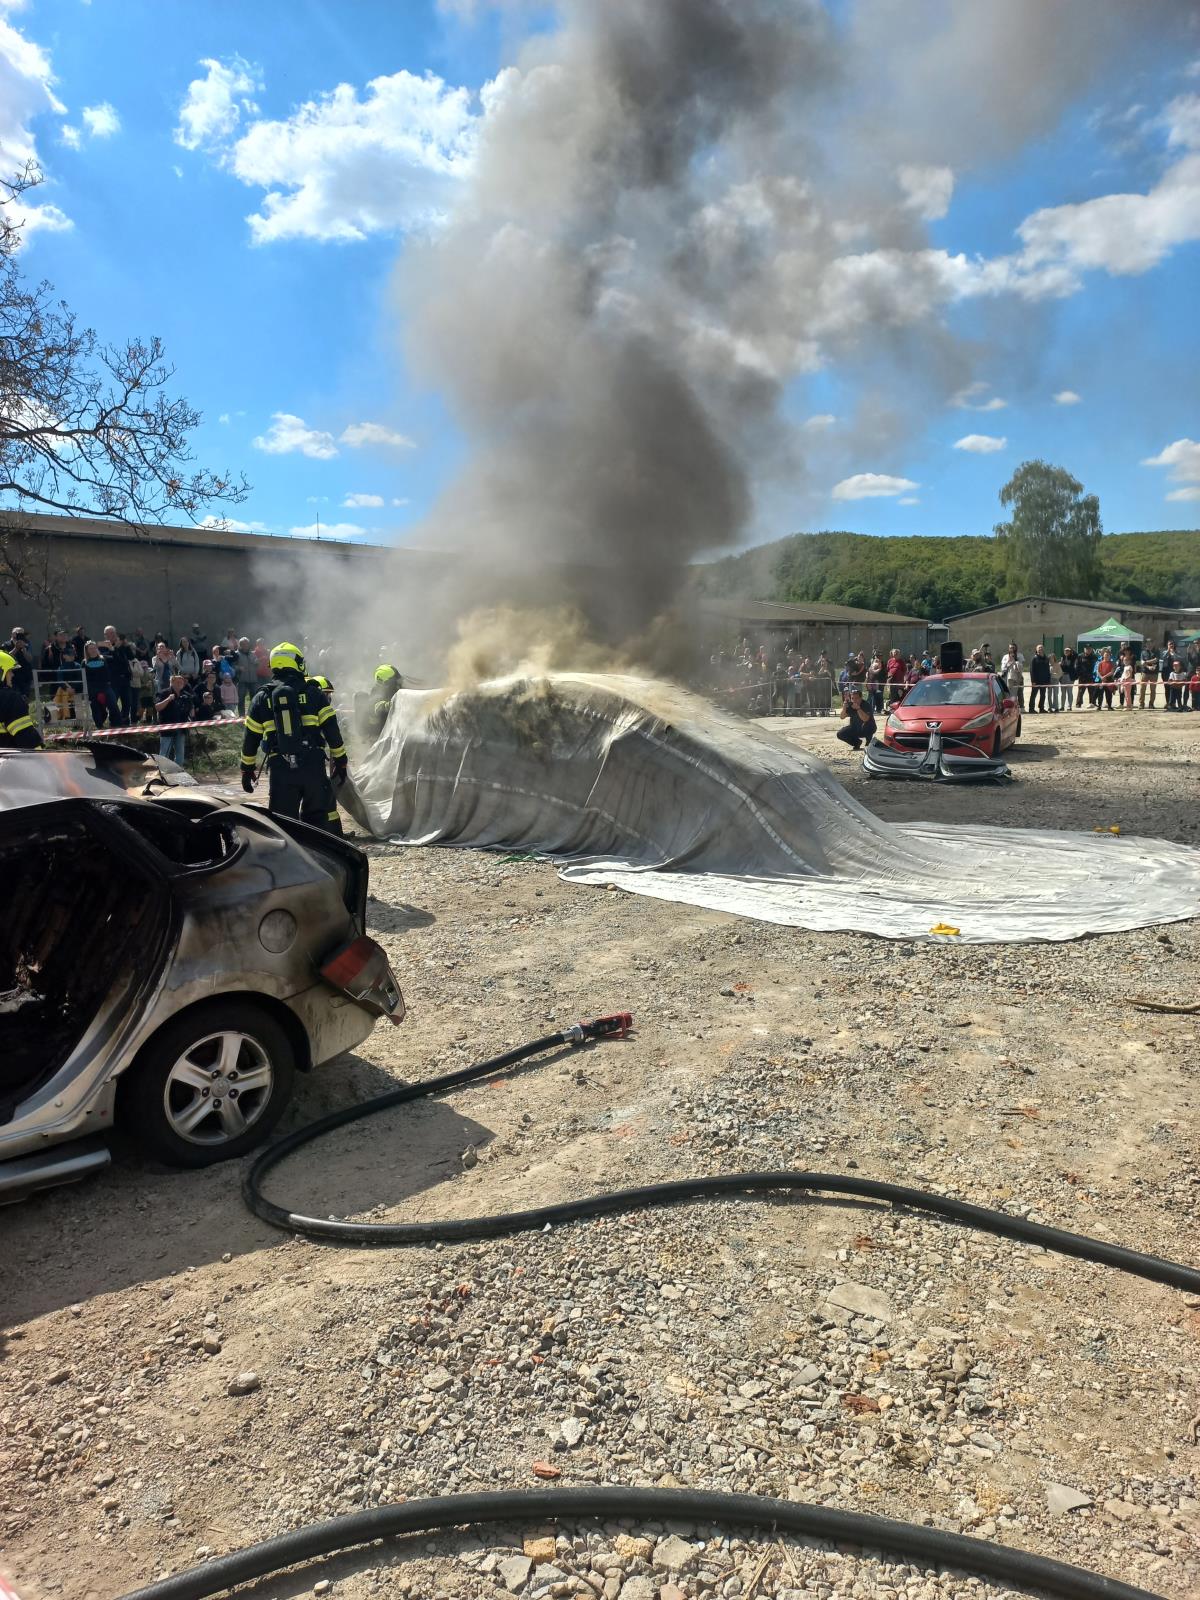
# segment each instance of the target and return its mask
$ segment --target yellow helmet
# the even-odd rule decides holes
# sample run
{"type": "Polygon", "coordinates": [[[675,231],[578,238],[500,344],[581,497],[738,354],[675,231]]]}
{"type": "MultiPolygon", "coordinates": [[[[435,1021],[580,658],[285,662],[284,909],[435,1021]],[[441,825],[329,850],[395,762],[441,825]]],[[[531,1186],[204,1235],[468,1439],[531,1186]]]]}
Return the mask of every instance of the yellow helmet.
{"type": "Polygon", "coordinates": [[[376,682],[385,683],[400,677],[398,670],[390,664],[382,664],[375,669],[374,677],[376,682]]]}
{"type": "Polygon", "coordinates": [[[311,681],[315,683],[323,692],[327,694],[332,692],[333,686],[328,678],[322,675],[315,675],[311,681]]]}
{"type": "Polygon", "coordinates": [[[269,664],[272,671],[293,669],[303,674],[305,670],[304,656],[298,646],[288,642],[283,642],[274,646],[270,653],[269,664]]]}
{"type": "Polygon", "coordinates": [[[16,668],[17,664],[16,660],[5,651],[0,650],[0,682],[4,679],[8,673],[16,668]]]}

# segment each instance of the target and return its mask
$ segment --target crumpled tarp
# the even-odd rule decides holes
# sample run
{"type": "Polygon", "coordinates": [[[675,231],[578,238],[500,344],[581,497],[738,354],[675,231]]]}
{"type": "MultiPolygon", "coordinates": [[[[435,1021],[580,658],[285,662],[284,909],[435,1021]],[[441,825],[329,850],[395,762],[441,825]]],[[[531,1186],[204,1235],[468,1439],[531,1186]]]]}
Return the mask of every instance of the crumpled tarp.
{"type": "Polygon", "coordinates": [[[1200,916],[1200,851],[1160,840],[972,825],[885,824],[850,797],[819,759],[671,684],[628,676],[563,673],[493,681],[460,693],[401,691],[394,698],[386,726],[343,792],[342,803],[373,835],[415,845],[442,844],[534,852],[566,861],[562,877],[813,930],[847,930],[905,939],[931,939],[938,928],[953,928],[962,942],[1055,941],[1200,916]]]}

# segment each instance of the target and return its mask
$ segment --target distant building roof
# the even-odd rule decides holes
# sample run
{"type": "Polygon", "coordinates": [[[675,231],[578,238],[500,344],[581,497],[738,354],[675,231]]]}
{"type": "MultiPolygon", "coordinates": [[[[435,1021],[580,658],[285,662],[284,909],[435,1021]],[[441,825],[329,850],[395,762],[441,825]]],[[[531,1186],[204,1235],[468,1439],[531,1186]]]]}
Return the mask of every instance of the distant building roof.
{"type": "Polygon", "coordinates": [[[1074,606],[1091,610],[1104,609],[1113,605],[1116,616],[1130,612],[1142,616],[1157,616],[1173,618],[1180,614],[1180,608],[1161,607],[1135,602],[1116,604],[1110,600],[1090,600],[1039,595],[1024,595],[973,610],[948,616],[945,620],[950,622],[983,615],[1032,601],[1062,606],[1074,606]]]}
{"type": "Polygon", "coordinates": [[[929,625],[926,619],[826,603],[781,603],[757,600],[730,600],[702,599],[698,607],[703,614],[755,625],[773,625],[783,626],[808,623],[853,624],[860,623],[903,624],[924,627],[929,625]]]}

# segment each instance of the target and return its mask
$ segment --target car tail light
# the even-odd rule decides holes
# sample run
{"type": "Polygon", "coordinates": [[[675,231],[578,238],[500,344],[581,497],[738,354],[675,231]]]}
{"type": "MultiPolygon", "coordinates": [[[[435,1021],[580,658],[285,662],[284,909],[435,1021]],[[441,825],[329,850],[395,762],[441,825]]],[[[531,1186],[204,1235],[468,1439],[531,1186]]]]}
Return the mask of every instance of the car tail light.
{"type": "Polygon", "coordinates": [[[339,948],[321,966],[321,977],[357,1002],[399,1024],[405,1015],[405,1005],[401,991],[383,950],[374,940],[364,935],[339,948]]]}

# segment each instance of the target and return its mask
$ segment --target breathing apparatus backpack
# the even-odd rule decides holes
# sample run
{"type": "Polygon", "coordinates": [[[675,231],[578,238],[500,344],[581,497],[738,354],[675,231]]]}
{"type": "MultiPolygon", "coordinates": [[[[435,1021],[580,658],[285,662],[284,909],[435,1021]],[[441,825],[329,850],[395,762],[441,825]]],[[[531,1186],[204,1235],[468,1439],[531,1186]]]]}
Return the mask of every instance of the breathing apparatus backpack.
{"type": "Polygon", "coordinates": [[[273,754],[283,760],[292,769],[312,760],[318,753],[306,735],[303,718],[307,708],[303,681],[294,683],[276,680],[271,687],[271,713],[275,726],[274,749],[273,754]]]}

